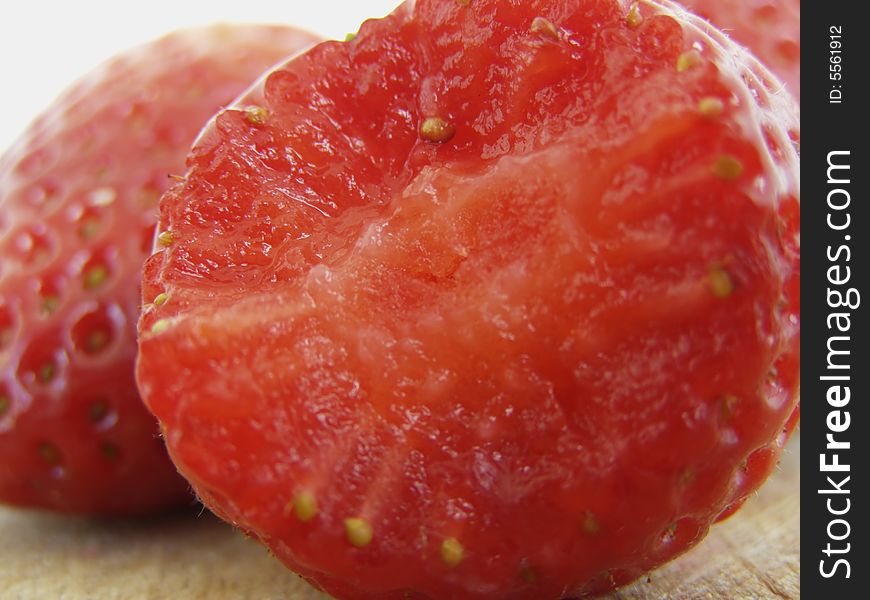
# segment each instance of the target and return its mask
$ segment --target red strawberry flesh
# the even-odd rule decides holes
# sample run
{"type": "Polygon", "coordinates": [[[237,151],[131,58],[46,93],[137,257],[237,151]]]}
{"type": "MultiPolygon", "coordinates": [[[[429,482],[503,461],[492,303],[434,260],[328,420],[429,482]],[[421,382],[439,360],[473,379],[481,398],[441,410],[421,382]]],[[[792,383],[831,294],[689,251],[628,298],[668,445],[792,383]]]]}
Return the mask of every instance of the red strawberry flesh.
{"type": "Polygon", "coordinates": [[[144,298],[168,298],[142,316],[138,381],[145,400],[162,422],[173,458],[209,508],[263,540],[289,567],[341,598],[553,598],[599,593],[626,582],[697,543],[715,518],[750,494],[771,470],[797,402],[799,351],[799,215],[795,108],[760,64],[706,24],[664,3],[644,3],[630,19],[630,4],[605,0],[515,2],[419,0],[383,20],[367,22],[353,42],[322,44],[273,72],[238,108],[221,112],[192,150],[187,177],[161,200],[161,227],[169,239],[146,263],[144,298]]]}

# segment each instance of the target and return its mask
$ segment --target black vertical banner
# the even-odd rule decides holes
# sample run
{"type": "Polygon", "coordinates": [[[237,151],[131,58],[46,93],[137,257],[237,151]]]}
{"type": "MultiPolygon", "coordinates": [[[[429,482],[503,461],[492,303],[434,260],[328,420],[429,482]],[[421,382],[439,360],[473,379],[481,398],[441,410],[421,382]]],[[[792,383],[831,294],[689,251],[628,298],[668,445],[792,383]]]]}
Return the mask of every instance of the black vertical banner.
{"type": "Polygon", "coordinates": [[[870,597],[870,567],[868,522],[870,470],[870,419],[868,385],[870,378],[867,315],[870,292],[868,288],[870,221],[868,212],[870,171],[868,124],[870,117],[870,96],[867,92],[867,65],[870,60],[870,36],[862,19],[865,3],[842,0],[804,2],[802,7],[801,124],[802,357],[801,444],[801,587],[804,598],[860,599],[870,597]]]}

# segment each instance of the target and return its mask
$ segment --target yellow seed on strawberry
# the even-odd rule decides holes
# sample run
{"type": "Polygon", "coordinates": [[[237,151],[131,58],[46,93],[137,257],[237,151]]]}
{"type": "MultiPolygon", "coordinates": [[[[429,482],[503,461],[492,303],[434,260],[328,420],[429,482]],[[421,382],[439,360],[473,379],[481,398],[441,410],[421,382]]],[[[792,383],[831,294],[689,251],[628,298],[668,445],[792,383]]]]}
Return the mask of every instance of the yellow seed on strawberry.
{"type": "Polygon", "coordinates": [[[169,319],[159,319],[152,325],[151,330],[151,334],[157,335],[164,332],[169,328],[171,323],[169,319]]]}
{"type": "Polygon", "coordinates": [[[252,106],[245,109],[245,118],[249,123],[259,125],[264,124],[267,120],[269,112],[266,108],[259,106],[252,106]]]}
{"type": "Polygon", "coordinates": [[[345,519],[346,536],[349,542],[354,546],[360,548],[367,546],[372,541],[373,535],[373,529],[371,524],[366,519],[359,517],[354,517],[345,519]]]}
{"type": "Polygon", "coordinates": [[[734,290],[734,283],[730,274],[723,268],[719,267],[715,267],[708,273],[708,283],[711,293],[717,298],[725,298],[731,295],[734,290]]]}
{"type": "Polygon", "coordinates": [[[719,400],[722,416],[726,419],[730,419],[733,415],[736,407],[739,402],[739,398],[735,395],[731,394],[724,394],[719,400]]]}
{"type": "Polygon", "coordinates": [[[79,236],[84,240],[89,240],[94,238],[100,230],[100,223],[95,219],[88,219],[83,221],[79,227],[78,232],[79,236]]]}
{"type": "Polygon", "coordinates": [[[551,39],[557,41],[559,40],[559,33],[557,28],[551,21],[539,16],[533,19],[530,28],[531,32],[551,39]]]}
{"type": "Polygon", "coordinates": [[[42,383],[49,383],[55,376],[55,365],[51,362],[45,362],[39,369],[37,375],[38,380],[42,383]]]}
{"type": "Polygon", "coordinates": [[[291,503],[293,511],[298,519],[303,522],[309,522],[315,517],[318,511],[318,507],[316,499],[310,492],[301,492],[294,497],[291,503]]]}
{"type": "Polygon", "coordinates": [[[588,535],[592,536],[596,535],[600,532],[601,526],[596,516],[591,512],[588,511],[584,513],[582,523],[582,530],[588,535]]]}
{"type": "Polygon", "coordinates": [[[108,269],[103,265],[97,264],[87,269],[84,274],[84,278],[83,287],[87,290],[94,290],[102,286],[108,278],[109,274],[108,269]]]}
{"type": "Polygon", "coordinates": [[[676,70],[679,72],[684,72],[700,64],[701,60],[700,54],[695,50],[690,50],[679,55],[676,64],[676,70]]]}
{"type": "Polygon", "coordinates": [[[444,143],[452,139],[455,134],[455,126],[450,123],[446,120],[440,117],[427,117],[422,123],[420,127],[420,134],[421,138],[429,142],[436,143],[444,143]]]}
{"type": "Polygon", "coordinates": [[[99,329],[92,332],[87,338],[85,345],[86,352],[92,354],[96,353],[105,348],[109,341],[109,334],[103,330],[99,329]]]}
{"type": "Polygon", "coordinates": [[[704,117],[710,119],[718,118],[724,112],[724,103],[721,99],[714,97],[705,97],[700,100],[698,104],[698,112],[704,117]]]}
{"type": "Polygon", "coordinates": [[[638,26],[642,23],[643,19],[640,13],[639,4],[638,2],[634,2],[629,9],[628,13],[626,17],[626,22],[628,26],[634,28],[638,26]]]}
{"type": "Polygon", "coordinates": [[[60,299],[55,295],[48,295],[43,298],[40,307],[40,311],[43,316],[48,316],[54,313],[57,309],[60,303],[60,299]]]}
{"type": "Polygon", "coordinates": [[[713,171],[714,175],[723,180],[728,181],[734,181],[739,178],[743,171],[743,164],[735,157],[730,155],[724,154],[719,156],[713,166],[713,171]]]}
{"type": "Polygon", "coordinates": [[[464,559],[464,547],[457,539],[450,537],[452,538],[447,538],[441,543],[440,553],[442,561],[447,565],[451,567],[455,567],[464,559]]]}
{"type": "Polygon", "coordinates": [[[168,230],[166,230],[159,233],[157,237],[158,242],[163,246],[170,246],[174,241],[174,236],[172,232],[168,230]]]}
{"type": "Polygon", "coordinates": [[[695,476],[695,472],[690,468],[686,467],[681,470],[679,476],[679,484],[683,486],[687,486],[694,480],[695,476]]]}

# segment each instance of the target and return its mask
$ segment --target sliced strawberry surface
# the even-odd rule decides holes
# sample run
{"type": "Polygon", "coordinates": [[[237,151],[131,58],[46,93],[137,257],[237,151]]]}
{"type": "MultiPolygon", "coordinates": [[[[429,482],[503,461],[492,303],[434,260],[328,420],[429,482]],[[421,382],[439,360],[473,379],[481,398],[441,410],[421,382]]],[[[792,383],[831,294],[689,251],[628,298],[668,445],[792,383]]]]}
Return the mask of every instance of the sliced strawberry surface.
{"type": "Polygon", "coordinates": [[[153,244],[157,200],[172,182],[169,176],[183,172],[185,154],[205,121],[219,108],[231,102],[264,69],[315,40],[312,36],[288,27],[228,25],[179,32],[120,55],[85,77],[52,105],[0,159],[0,456],[0,502],[80,513],[143,513],[193,501],[188,487],[168,459],[154,419],[143,406],[136,389],[133,370],[142,265],[153,244]]]}
{"type": "Polygon", "coordinates": [[[161,299],[141,316],[138,379],[143,398],[161,421],[172,457],[208,507],[265,542],[289,567],[340,598],[553,598],[601,593],[628,581],[699,542],[717,516],[732,510],[764,480],[787,438],[799,384],[799,195],[794,106],[763,67],[723,35],[669,4],[586,0],[521,2],[420,0],[379,21],[368,21],[350,43],[323,43],[271,73],[249,97],[217,116],[192,149],[187,176],[161,200],[162,244],[145,265],[145,300],[161,299]]]}
{"type": "Polygon", "coordinates": [[[679,0],[682,4],[697,14],[709,20],[735,40],[749,48],[762,62],[786,84],[786,90],[800,100],[800,0],[679,0]]]}

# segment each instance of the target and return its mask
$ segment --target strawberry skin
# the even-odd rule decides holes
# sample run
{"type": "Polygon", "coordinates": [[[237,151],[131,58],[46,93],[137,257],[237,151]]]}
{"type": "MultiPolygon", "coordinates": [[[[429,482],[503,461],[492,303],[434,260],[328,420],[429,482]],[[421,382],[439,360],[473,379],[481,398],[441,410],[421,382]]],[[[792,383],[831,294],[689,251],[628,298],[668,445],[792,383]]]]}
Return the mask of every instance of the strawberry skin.
{"type": "Polygon", "coordinates": [[[417,0],[383,20],[367,22],[351,42],[321,44],[269,74],[247,97],[215,118],[191,151],[186,178],[161,198],[159,227],[165,241],[146,262],[142,294],[153,305],[141,315],[137,378],[144,400],[161,421],[171,456],[207,506],[265,543],[290,568],[339,598],[551,599],[599,594],[625,583],[696,544],[717,518],[734,510],[768,475],[796,418],[799,357],[799,223],[795,104],[757,61],[710,25],[668,3],[597,0],[417,0]]]}
{"type": "Polygon", "coordinates": [[[786,90],[800,100],[800,0],[681,0],[682,4],[700,16],[709,20],[735,40],[749,48],[764,64],[786,84],[786,90]]]}
{"type": "Polygon", "coordinates": [[[116,57],[80,81],[38,118],[0,161],[0,457],[0,502],[80,513],[136,514],[191,501],[189,489],[168,459],[154,419],[141,403],[133,377],[141,268],[153,242],[157,200],[171,182],[169,175],[184,171],[184,156],[202,125],[214,111],[232,101],[264,69],[315,40],[309,35],[289,27],[221,25],[175,33],[116,57]]]}

